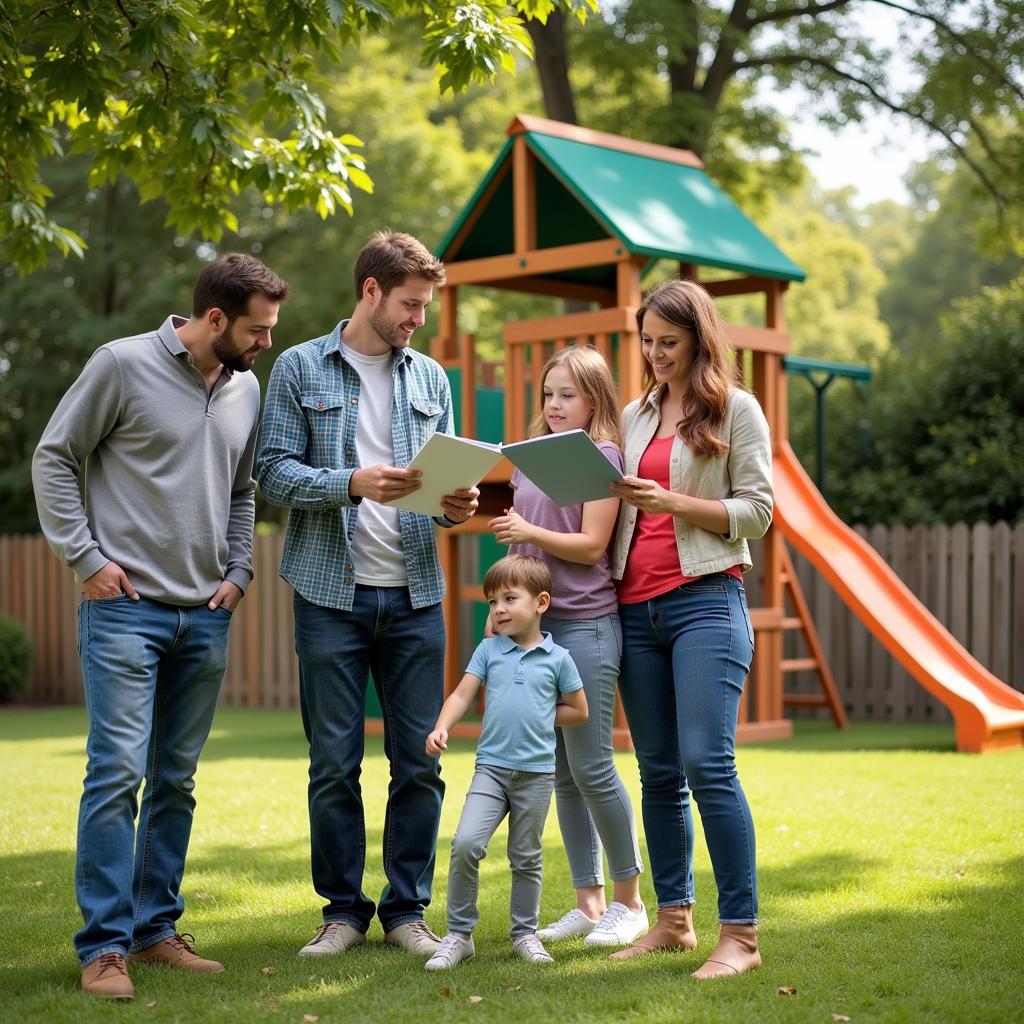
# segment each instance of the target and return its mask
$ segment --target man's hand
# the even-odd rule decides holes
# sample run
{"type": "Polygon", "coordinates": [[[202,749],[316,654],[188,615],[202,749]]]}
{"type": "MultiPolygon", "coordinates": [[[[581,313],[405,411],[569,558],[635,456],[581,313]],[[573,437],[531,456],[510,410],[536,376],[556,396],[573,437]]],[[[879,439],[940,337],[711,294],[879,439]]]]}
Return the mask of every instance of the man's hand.
{"type": "Polygon", "coordinates": [[[420,488],[421,471],[416,470],[402,469],[382,464],[356,470],[352,475],[349,482],[349,495],[355,497],[364,497],[379,503],[383,503],[405,497],[420,488]]]}
{"type": "Polygon", "coordinates": [[[437,756],[443,751],[447,750],[448,731],[443,729],[436,729],[428,735],[426,742],[426,753],[430,756],[437,756]]]}
{"type": "Polygon", "coordinates": [[[208,607],[211,611],[222,605],[229,612],[233,612],[244,595],[242,590],[232,582],[225,580],[220,585],[212,598],[208,603],[208,607]]]}
{"type": "Polygon", "coordinates": [[[123,593],[128,595],[131,599],[136,601],[140,598],[137,592],[120,566],[112,561],[108,561],[105,566],[83,582],[83,590],[85,598],[90,601],[115,597],[123,593]]]}
{"type": "Polygon", "coordinates": [[[450,521],[461,524],[467,521],[476,512],[480,493],[477,487],[457,489],[453,494],[442,497],[441,502],[444,514],[450,521]]]}

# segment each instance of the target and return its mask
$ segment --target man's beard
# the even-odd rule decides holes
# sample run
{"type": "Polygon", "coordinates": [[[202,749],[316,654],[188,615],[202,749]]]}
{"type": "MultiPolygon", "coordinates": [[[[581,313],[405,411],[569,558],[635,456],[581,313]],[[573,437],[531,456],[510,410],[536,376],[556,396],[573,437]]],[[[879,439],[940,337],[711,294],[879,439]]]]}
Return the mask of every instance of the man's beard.
{"type": "Polygon", "coordinates": [[[407,337],[405,333],[401,328],[399,322],[387,316],[383,308],[371,312],[369,321],[371,327],[386,344],[393,348],[401,348],[406,346],[409,342],[411,335],[407,337]]]}
{"type": "Polygon", "coordinates": [[[234,372],[245,372],[250,371],[259,349],[248,349],[238,352],[237,347],[232,335],[234,321],[229,321],[225,329],[213,339],[211,346],[213,352],[225,368],[234,372]]]}

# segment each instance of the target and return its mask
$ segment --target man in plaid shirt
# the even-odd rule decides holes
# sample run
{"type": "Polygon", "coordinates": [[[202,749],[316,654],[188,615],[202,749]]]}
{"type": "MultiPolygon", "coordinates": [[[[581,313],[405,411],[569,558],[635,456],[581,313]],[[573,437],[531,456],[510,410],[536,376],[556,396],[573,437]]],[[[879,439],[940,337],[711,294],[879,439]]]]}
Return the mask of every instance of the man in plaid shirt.
{"type": "Polygon", "coordinates": [[[377,232],[361,250],[355,264],[356,310],[330,334],[283,351],[271,373],[257,459],[257,480],[266,500],[290,508],[280,575],[293,587],[302,719],[310,748],[309,804],[314,888],[324,898],[323,925],[299,953],[308,956],[342,953],[363,941],[376,910],[388,941],[427,958],[441,941],[422,920],[430,900],[437,833],[444,787],[436,760],[425,755],[422,738],[430,731],[443,701],[444,627],[440,602],[445,591],[435,543],[435,524],[448,528],[468,520],[477,508],[478,489],[461,490],[443,500],[443,514],[434,519],[383,505],[419,488],[418,473],[405,468],[433,432],[454,432],[449,384],[440,364],[408,347],[437,286],[445,284],[444,268],[419,241],[406,234],[377,232]],[[362,890],[366,843],[360,784],[367,675],[371,672],[382,709],[391,774],[383,839],[384,870],[388,881],[377,906],[362,890]]]}

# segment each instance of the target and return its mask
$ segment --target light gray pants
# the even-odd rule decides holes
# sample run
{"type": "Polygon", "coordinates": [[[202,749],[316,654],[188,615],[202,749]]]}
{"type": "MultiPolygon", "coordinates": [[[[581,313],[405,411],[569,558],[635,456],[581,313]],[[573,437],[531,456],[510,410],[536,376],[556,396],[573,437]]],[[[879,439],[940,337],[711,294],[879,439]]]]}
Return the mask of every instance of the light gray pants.
{"type": "Polygon", "coordinates": [[[611,880],[620,881],[635,877],[642,871],[635,818],[630,797],[617,771],[613,756],[612,735],[622,642],[621,627],[617,611],[597,619],[573,620],[544,616],[541,628],[551,633],[555,642],[569,651],[582,678],[590,716],[585,724],[557,729],[555,788],[557,815],[569,863],[574,888],[603,885],[602,843],[607,856],[611,880]]]}
{"type": "Polygon", "coordinates": [[[524,772],[478,763],[452,844],[448,876],[447,927],[449,932],[471,934],[479,920],[477,902],[480,862],[485,859],[488,843],[503,819],[509,817],[507,853],[512,874],[510,903],[511,935],[513,939],[537,932],[542,876],[542,835],[554,783],[554,773],[524,772]]]}

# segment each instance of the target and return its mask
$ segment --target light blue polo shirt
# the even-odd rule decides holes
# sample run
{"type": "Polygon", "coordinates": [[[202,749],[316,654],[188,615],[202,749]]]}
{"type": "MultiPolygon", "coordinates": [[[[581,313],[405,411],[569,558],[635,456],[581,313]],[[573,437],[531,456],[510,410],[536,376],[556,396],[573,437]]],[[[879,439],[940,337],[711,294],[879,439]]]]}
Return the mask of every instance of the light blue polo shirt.
{"type": "Polygon", "coordinates": [[[541,644],[528,651],[506,635],[484,639],[475,650],[466,672],[480,678],[486,687],[486,700],[482,732],[477,751],[476,762],[518,771],[535,772],[555,772],[555,713],[559,694],[580,690],[583,685],[577,669],[568,651],[554,643],[550,634],[545,632],[541,644]]]}

